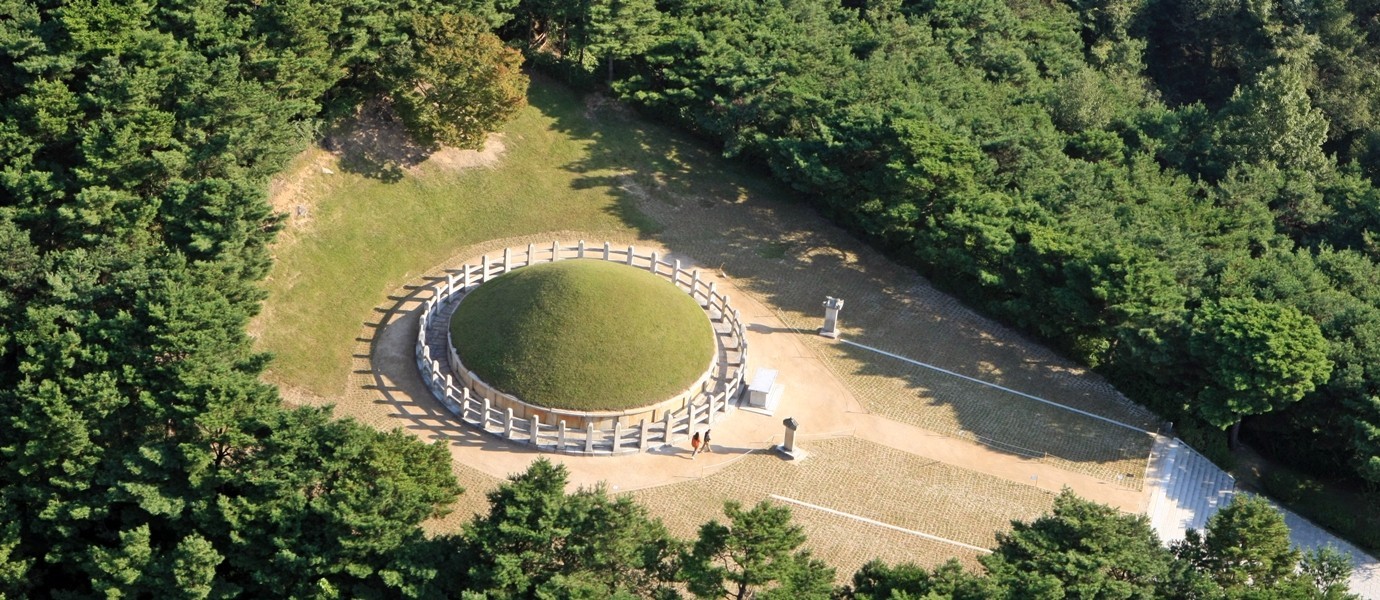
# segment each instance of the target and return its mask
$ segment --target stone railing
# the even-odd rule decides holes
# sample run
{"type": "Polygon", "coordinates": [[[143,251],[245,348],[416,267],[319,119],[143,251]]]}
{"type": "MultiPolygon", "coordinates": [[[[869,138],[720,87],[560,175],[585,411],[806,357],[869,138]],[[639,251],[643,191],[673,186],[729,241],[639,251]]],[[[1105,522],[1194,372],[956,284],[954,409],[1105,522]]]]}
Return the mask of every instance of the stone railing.
{"type": "Polygon", "coordinates": [[[687,439],[692,432],[708,429],[734,407],[743,388],[747,358],[747,341],[739,312],[730,305],[728,297],[700,277],[699,269],[685,270],[679,260],[666,261],[656,252],[638,255],[634,246],[614,248],[608,243],[593,248],[582,241],[571,247],[556,242],[538,247],[529,244],[525,250],[504,249],[501,256],[484,256],[479,263],[448,271],[444,281],[436,283],[421,315],[415,354],[421,376],[435,397],[453,414],[466,423],[507,440],[531,445],[543,450],[582,455],[604,455],[636,453],[687,439]],[[585,412],[553,409],[531,405],[489,386],[462,366],[450,338],[449,317],[464,294],[490,279],[525,266],[569,259],[594,259],[617,262],[664,277],[691,296],[704,308],[715,331],[716,351],[708,372],[685,392],[651,406],[616,412],[585,412]]]}

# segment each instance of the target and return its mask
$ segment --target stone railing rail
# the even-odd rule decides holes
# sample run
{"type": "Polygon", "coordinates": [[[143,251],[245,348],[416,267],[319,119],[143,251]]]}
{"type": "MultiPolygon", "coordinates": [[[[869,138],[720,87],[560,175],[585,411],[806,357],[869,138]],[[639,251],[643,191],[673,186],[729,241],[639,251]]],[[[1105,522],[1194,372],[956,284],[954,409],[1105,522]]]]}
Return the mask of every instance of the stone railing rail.
{"type": "Polygon", "coordinates": [[[685,270],[679,260],[666,261],[655,251],[639,255],[634,247],[588,246],[582,241],[571,247],[556,242],[540,247],[529,244],[525,250],[505,248],[500,256],[483,256],[479,263],[448,271],[445,280],[436,283],[421,315],[415,353],[418,369],[431,392],[450,412],[468,424],[509,441],[527,444],[548,451],[585,455],[607,455],[636,453],[685,440],[694,431],[707,429],[734,407],[744,385],[747,359],[747,342],[741,317],[712,281],[703,280],[698,269],[685,270]],[[460,299],[476,286],[509,271],[529,265],[581,258],[619,262],[666,278],[697,301],[716,324],[716,356],[708,373],[683,393],[648,407],[624,411],[586,412],[538,407],[492,388],[463,367],[451,343],[448,324],[443,322],[460,299]],[[445,352],[438,359],[428,341],[428,328],[439,323],[445,331],[445,352]]]}

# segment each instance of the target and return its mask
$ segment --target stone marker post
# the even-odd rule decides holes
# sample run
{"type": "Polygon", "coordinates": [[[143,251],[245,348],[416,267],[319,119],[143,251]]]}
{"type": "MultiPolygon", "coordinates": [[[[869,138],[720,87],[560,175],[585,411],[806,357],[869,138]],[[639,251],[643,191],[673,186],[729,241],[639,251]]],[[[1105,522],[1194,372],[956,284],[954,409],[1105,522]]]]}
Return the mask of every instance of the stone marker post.
{"type": "Polygon", "coordinates": [[[783,444],[776,447],[777,450],[792,460],[799,460],[804,458],[805,454],[803,450],[795,446],[795,440],[798,423],[794,418],[787,418],[782,421],[785,427],[785,431],[783,444]]]}
{"type": "Polygon", "coordinates": [[[825,309],[825,319],[823,328],[818,332],[825,337],[834,338],[838,338],[838,314],[844,303],[843,299],[832,297],[827,297],[823,305],[825,309]]]}

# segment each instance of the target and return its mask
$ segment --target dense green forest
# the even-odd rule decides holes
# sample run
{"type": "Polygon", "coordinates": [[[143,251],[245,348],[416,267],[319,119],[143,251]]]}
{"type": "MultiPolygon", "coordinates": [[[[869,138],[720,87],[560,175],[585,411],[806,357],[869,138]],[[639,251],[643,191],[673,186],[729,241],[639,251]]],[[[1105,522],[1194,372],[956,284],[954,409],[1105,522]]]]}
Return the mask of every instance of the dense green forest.
{"type": "Polygon", "coordinates": [[[608,83],[621,98],[723,145],[724,152],[764,166],[835,219],[988,312],[1039,336],[1106,374],[1123,390],[1177,423],[1185,436],[1219,458],[1239,428],[1257,448],[1298,468],[1380,486],[1380,182],[1380,5],[1364,0],[1261,1],[1177,0],[903,0],[618,0],[572,3],[523,1],[505,34],[525,45],[532,58],[575,81],[608,83]]]}
{"type": "Polygon", "coordinates": [[[490,30],[524,41],[551,67],[610,81],[619,93],[772,169],[834,216],[997,311],[1056,340],[1169,412],[1184,411],[1219,429],[1272,408],[1249,424],[1304,461],[1374,482],[1380,479],[1380,407],[1371,394],[1376,311],[1373,230],[1377,142],[1368,108],[1375,65],[1364,6],[1225,5],[1217,8],[977,4],[832,4],[825,2],[459,2],[351,0],[79,0],[64,2],[0,0],[0,367],[0,597],[376,597],[569,598],[714,596],[771,598],[1048,597],[1341,597],[1347,570],[1335,555],[1291,553],[1280,517],[1259,502],[1242,501],[1218,515],[1203,535],[1163,551],[1145,521],[1062,495],[1053,514],[1004,534],[982,573],[873,564],[837,591],[832,570],[799,549],[804,539],[783,508],[726,506],[725,521],[705,524],[696,541],[675,540],[638,505],[594,489],[566,495],[564,472],[542,461],[490,494],[492,510],[456,535],[425,537],[417,524],[444,511],[459,493],[445,448],[331,417],[328,410],[285,407],[259,376],[269,358],[251,351],[244,325],[258,309],[277,221],[264,198],[267,178],[361,100],[387,94],[419,139],[467,145],[510,113],[522,99],[516,56],[490,30]]]}
{"type": "MultiPolygon", "coordinates": [[[[446,7],[430,2],[73,1],[59,3],[0,1],[0,323],[0,594],[9,597],[306,597],[403,586],[401,550],[424,543],[417,523],[445,509],[459,491],[445,450],[399,432],[385,433],[311,409],[286,410],[259,375],[269,358],[251,352],[244,326],[263,298],[257,284],[269,267],[268,245],[279,225],[266,200],[267,179],[316,138],[322,120],[348,111],[356,98],[422,79],[439,91],[453,87],[422,58],[447,47],[486,46],[495,65],[506,51],[489,29],[499,18],[491,9],[472,8],[494,20],[434,18],[446,7]],[[413,32],[418,21],[453,29],[442,43],[413,32]]],[[[496,122],[472,119],[483,130],[496,122]]]]}

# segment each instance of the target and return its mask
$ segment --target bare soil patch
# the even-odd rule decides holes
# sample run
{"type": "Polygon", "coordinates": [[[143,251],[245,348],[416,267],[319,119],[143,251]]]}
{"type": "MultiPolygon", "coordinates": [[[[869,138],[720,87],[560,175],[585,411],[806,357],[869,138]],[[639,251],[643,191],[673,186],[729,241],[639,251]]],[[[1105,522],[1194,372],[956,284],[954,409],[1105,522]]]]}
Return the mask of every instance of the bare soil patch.
{"type": "Polygon", "coordinates": [[[404,175],[416,175],[426,171],[455,172],[478,167],[490,167],[497,163],[506,149],[501,134],[490,134],[481,149],[467,149],[444,146],[433,147],[417,143],[407,132],[402,121],[386,100],[373,100],[360,107],[354,118],[330,130],[322,141],[322,147],[336,156],[340,169],[368,177],[391,182],[401,180],[404,175]]]}
{"type": "Polygon", "coordinates": [[[456,172],[474,168],[485,167],[491,168],[499,163],[506,149],[503,134],[490,134],[486,140],[484,146],[479,150],[455,148],[444,146],[432,153],[430,157],[422,163],[411,168],[411,172],[420,172],[431,169],[443,172],[456,172]]]}

